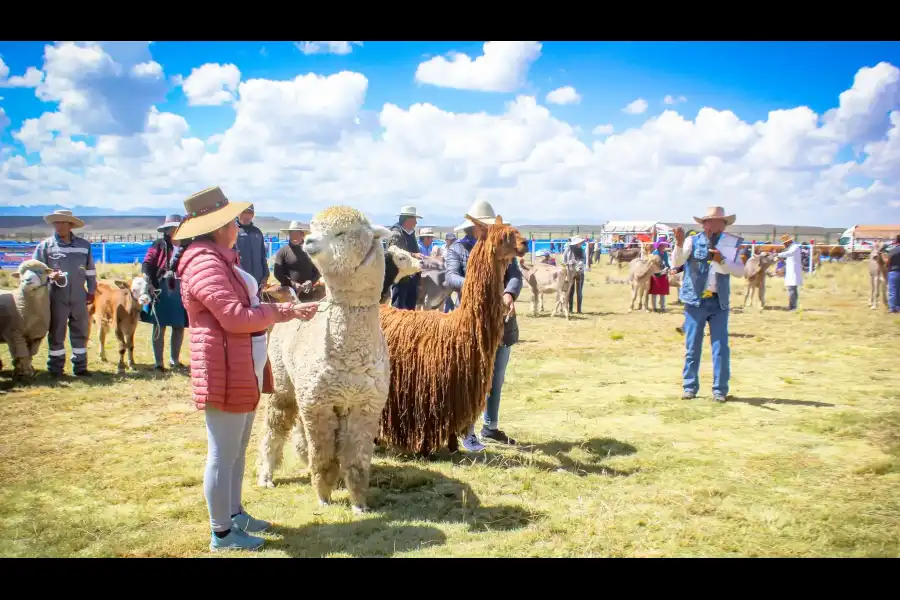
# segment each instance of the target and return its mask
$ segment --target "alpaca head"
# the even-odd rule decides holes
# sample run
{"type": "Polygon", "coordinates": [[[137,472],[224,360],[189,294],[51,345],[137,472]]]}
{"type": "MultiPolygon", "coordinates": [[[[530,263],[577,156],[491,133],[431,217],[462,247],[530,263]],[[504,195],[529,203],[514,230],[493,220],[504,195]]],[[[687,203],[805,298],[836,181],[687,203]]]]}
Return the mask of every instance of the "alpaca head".
{"type": "Polygon", "coordinates": [[[497,214],[494,224],[488,225],[466,214],[465,219],[474,224],[475,236],[479,243],[485,244],[492,249],[497,260],[503,264],[507,264],[517,257],[523,257],[528,251],[527,241],[516,228],[504,224],[501,216],[497,214]]]}
{"type": "Polygon", "coordinates": [[[30,259],[22,262],[19,266],[17,271],[11,274],[12,277],[19,280],[19,287],[24,292],[29,292],[40,288],[47,285],[48,276],[52,271],[45,263],[36,260],[30,259]]]}
{"type": "Polygon", "coordinates": [[[348,301],[354,305],[377,304],[380,296],[385,267],[384,247],[379,239],[390,236],[390,231],[383,227],[374,225],[358,210],[343,206],[334,206],[321,211],[310,220],[310,232],[305,238],[303,247],[323,276],[336,300],[348,301]]]}

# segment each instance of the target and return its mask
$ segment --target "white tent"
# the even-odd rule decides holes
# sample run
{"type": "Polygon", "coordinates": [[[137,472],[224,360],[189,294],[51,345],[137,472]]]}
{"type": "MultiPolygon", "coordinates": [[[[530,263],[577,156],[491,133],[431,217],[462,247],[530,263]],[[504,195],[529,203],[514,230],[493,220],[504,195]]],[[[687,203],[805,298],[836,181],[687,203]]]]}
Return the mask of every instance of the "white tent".
{"type": "Polygon", "coordinates": [[[662,235],[669,235],[672,231],[671,227],[661,222],[651,221],[610,221],[603,225],[601,229],[600,239],[601,243],[611,243],[612,235],[644,235],[649,236],[655,230],[657,236],[662,235]]]}

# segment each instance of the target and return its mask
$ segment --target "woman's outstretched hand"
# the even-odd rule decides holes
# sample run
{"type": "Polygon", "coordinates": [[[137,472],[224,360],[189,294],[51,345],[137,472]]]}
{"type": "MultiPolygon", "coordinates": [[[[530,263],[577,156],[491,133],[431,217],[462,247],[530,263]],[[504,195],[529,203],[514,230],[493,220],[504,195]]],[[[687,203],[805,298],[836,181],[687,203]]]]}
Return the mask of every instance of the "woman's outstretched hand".
{"type": "Polygon", "coordinates": [[[294,314],[296,318],[307,321],[312,319],[317,312],[318,308],[318,303],[302,303],[293,305],[294,314]]]}

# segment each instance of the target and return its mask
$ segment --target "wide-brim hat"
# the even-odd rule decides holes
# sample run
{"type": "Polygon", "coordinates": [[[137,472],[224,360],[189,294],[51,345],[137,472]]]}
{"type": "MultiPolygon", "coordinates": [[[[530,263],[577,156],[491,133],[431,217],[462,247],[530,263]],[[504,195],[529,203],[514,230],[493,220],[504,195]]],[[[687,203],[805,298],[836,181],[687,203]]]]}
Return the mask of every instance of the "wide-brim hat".
{"type": "Polygon", "coordinates": [[[583,244],[586,240],[583,238],[579,236],[574,236],[576,237],[571,238],[569,242],[569,246],[579,246],[583,244]]]}
{"type": "Polygon", "coordinates": [[[242,212],[253,204],[246,202],[231,202],[220,188],[216,186],[201,191],[191,196],[184,201],[185,213],[182,222],[172,236],[173,240],[181,240],[196,237],[216,230],[233,220],[242,212]]]}
{"type": "MultiPolygon", "coordinates": [[[[474,219],[479,221],[482,224],[488,226],[495,224],[496,214],[491,204],[485,201],[476,201],[466,213],[474,219]]],[[[475,223],[467,219],[462,223],[453,229],[459,231],[475,226],[475,223]]],[[[504,221],[504,225],[510,225],[510,223],[504,221]]]]}
{"type": "Polygon", "coordinates": [[[724,219],[726,227],[732,225],[736,220],[736,215],[726,215],[725,211],[723,207],[715,206],[717,207],[708,207],[706,215],[699,217],[694,217],[695,222],[702,224],[705,220],[720,219],[724,219]]]}
{"type": "Polygon", "coordinates": [[[291,221],[287,228],[280,229],[281,232],[286,233],[294,231],[308,232],[310,231],[308,226],[298,221],[291,221]]]}
{"type": "Polygon", "coordinates": [[[785,234],[780,237],[782,243],[785,243],[789,241],[793,241],[794,240],[793,236],[792,236],[788,234],[785,234]]]}
{"type": "Polygon", "coordinates": [[[51,225],[58,222],[67,222],[72,224],[73,228],[79,228],[84,226],[84,222],[79,218],[74,216],[70,210],[59,209],[44,217],[45,222],[51,225]]]}
{"type": "Polygon", "coordinates": [[[165,221],[163,224],[157,227],[157,231],[163,231],[168,229],[172,229],[176,228],[181,224],[182,220],[181,216],[177,214],[166,215],[165,221]]]}
{"type": "Polygon", "coordinates": [[[419,233],[419,237],[434,237],[434,232],[433,228],[429,227],[424,227],[420,229],[419,233]]]}
{"type": "Polygon", "coordinates": [[[419,219],[424,217],[420,214],[418,214],[415,206],[408,205],[401,207],[399,214],[400,217],[413,217],[419,219]]]}

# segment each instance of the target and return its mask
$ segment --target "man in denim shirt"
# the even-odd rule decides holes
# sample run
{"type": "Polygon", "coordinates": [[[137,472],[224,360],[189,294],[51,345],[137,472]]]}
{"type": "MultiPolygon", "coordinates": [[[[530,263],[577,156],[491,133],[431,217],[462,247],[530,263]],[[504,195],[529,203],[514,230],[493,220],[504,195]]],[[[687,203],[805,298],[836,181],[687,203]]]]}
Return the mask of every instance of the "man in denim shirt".
{"type": "Polygon", "coordinates": [[[705,217],[694,217],[703,227],[703,231],[685,240],[685,232],[680,226],[674,230],[676,243],[672,257],[672,267],[685,266],[679,297],[684,306],[684,328],[686,343],[686,353],[683,377],[683,399],[694,399],[699,390],[699,368],[705,326],[709,322],[714,376],[713,389],[714,400],[725,403],[729,392],[730,364],[730,352],[728,342],[728,325],[730,305],[730,279],[731,275],[743,277],[744,266],[739,257],[724,257],[715,247],[723,231],[736,220],[734,215],[726,216],[723,207],[710,207],[705,217]]]}

